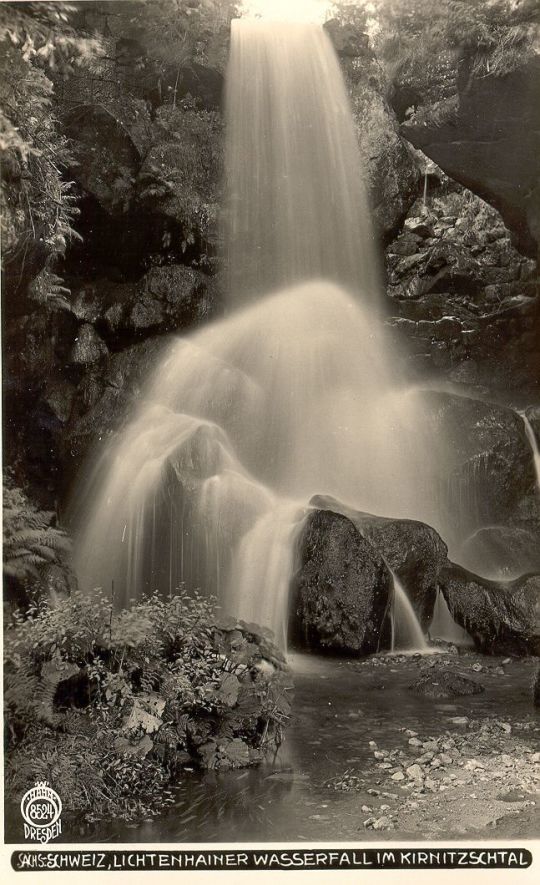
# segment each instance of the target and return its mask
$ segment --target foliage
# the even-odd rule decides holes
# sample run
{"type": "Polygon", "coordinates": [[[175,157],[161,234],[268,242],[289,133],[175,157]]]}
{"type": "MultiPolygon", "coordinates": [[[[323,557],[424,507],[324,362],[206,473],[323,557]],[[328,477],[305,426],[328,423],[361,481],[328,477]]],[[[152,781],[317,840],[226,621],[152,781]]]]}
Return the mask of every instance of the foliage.
{"type": "Polygon", "coordinates": [[[3,538],[4,578],[21,583],[30,582],[42,592],[47,585],[54,585],[66,569],[66,562],[70,549],[70,541],[64,532],[52,524],[55,518],[53,513],[38,510],[28,499],[22,490],[15,485],[9,474],[5,474],[3,485],[3,538]]]}
{"type": "Polygon", "coordinates": [[[443,0],[435,4],[428,0],[343,0],[334,4],[336,16],[340,21],[364,27],[370,35],[378,58],[382,61],[390,83],[415,89],[425,104],[451,98],[456,82],[458,66],[461,60],[467,59],[472,76],[505,75],[539,52],[540,40],[538,5],[532,0],[443,0]]]}
{"type": "Polygon", "coordinates": [[[181,222],[183,234],[182,248],[183,252],[200,237],[200,251],[204,253],[217,221],[220,175],[222,164],[222,121],[218,112],[197,109],[191,101],[187,99],[180,102],[176,108],[165,104],[156,115],[164,137],[150,151],[138,180],[138,199],[142,204],[153,206],[181,222]]]}
{"type": "Polygon", "coordinates": [[[68,241],[75,236],[73,220],[77,212],[71,183],[63,179],[62,171],[70,160],[68,141],[59,130],[53,107],[54,93],[53,76],[66,77],[74,67],[85,65],[99,50],[98,41],[77,36],[69,25],[69,16],[74,8],[68,3],[7,3],[0,4],[0,150],[4,156],[2,197],[4,210],[3,216],[4,256],[6,263],[15,262],[23,268],[28,254],[36,249],[51,260],[64,253],[68,241]]]}
{"type": "Polygon", "coordinates": [[[231,19],[238,15],[237,4],[231,0],[152,0],[141,4],[135,18],[142,30],[142,38],[146,51],[153,57],[162,61],[166,65],[175,65],[178,69],[192,61],[217,67],[224,66],[230,23],[231,19]]]}
{"type": "Polygon", "coordinates": [[[142,600],[130,609],[115,613],[110,602],[99,590],[89,596],[76,591],[53,607],[45,603],[26,615],[16,614],[6,626],[4,641],[5,694],[8,747],[8,792],[16,801],[34,780],[47,778],[66,802],[66,808],[94,815],[134,817],[156,813],[171,799],[168,789],[184,766],[223,769],[255,764],[273,747],[279,746],[290,715],[290,683],[283,657],[272,643],[269,631],[233,619],[219,621],[212,601],[182,593],[167,600],[154,596],[142,600]]]}

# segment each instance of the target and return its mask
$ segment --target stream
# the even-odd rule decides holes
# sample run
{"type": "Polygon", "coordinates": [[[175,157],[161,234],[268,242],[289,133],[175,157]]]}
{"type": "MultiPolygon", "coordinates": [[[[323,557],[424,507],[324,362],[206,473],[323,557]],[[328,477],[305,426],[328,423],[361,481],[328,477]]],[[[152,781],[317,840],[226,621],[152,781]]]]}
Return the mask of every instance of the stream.
{"type": "MultiPolygon", "coordinates": [[[[507,752],[519,755],[514,740],[525,741],[529,753],[537,749],[540,720],[531,703],[531,685],[535,659],[506,659],[506,666],[501,668],[501,659],[483,657],[469,651],[456,656],[374,656],[364,661],[293,654],[290,658],[295,680],[294,717],[277,756],[262,767],[224,772],[188,772],[177,789],[175,805],[163,817],[134,824],[116,820],[87,823],[65,817],[63,831],[64,841],[103,842],[166,842],[170,843],[348,841],[400,838],[422,838],[418,830],[433,814],[440,797],[427,796],[423,812],[421,798],[416,824],[410,811],[394,830],[377,832],[364,828],[363,821],[369,816],[361,808],[375,803],[368,789],[376,788],[384,795],[375,802],[388,802],[398,812],[406,796],[375,763],[371,741],[390,751],[406,746],[405,728],[434,738],[461,731],[451,720],[459,716],[477,720],[504,716],[504,727],[510,729],[507,752]],[[444,667],[446,659],[485,686],[484,694],[438,700],[415,694],[410,688],[430,660],[444,667]],[[360,790],[349,792],[333,789],[327,782],[346,772],[361,776],[366,781],[360,790]],[[517,733],[512,723],[520,723],[517,733]]],[[[519,816],[504,817],[497,827],[497,837],[532,837],[539,830],[531,794],[509,792],[500,802],[501,787],[512,779],[504,777],[502,784],[473,785],[476,791],[482,788],[482,814],[493,800],[498,809],[522,798],[530,803],[519,816]]],[[[458,838],[467,832],[466,813],[460,808],[465,825],[457,831],[457,816],[439,838],[458,838]]],[[[494,752],[493,741],[485,745],[475,736],[475,755],[494,752]]]]}

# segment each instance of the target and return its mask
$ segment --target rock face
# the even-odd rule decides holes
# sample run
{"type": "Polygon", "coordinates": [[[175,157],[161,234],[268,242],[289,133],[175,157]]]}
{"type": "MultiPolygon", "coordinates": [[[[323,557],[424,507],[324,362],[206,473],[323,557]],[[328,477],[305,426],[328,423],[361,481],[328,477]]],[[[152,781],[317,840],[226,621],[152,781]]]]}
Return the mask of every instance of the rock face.
{"type": "Polygon", "coordinates": [[[488,581],[450,562],[439,578],[439,585],[455,621],[469,633],[480,651],[490,654],[540,655],[540,575],[527,575],[512,582],[494,582],[488,581]]]}
{"type": "Polygon", "coordinates": [[[348,508],[332,498],[325,496],[316,496],[310,500],[310,505],[322,509],[328,508],[349,518],[363,537],[368,540],[399,578],[407,593],[422,627],[426,630],[432,619],[436,596],[438,576],[447,561],[447,547],[436,531],[427,524],[415,520],[382,518],[348,508]]]}
{"type": "Polygon", "coordinates": [[[540,344],[540,303],[535,262],[516,251],[499,213],[476,196],[448,180],[438,167],[424,163],[426,178],[426,199],[418,199],[411,208],[400,233],[386,248],[386,263],[392,323],[402,336],[407,336],[414,368],[449,374],[454,382],[496,388],[537,389],[540,377],[538,355],[540,344]]]}
{"type": "Polygon", "coordinates": [[[118,350],[119,343],[127,345],[149,336],[188,328],[216,313],[218,299],[215,279],[193,268],[182,265],[173,264],[153,267],[136,282],[117,283],[105,278],[83,283],[73,293],[70,308],[77,320],[93,324],[110,344],[118,350]]]}
{"type": "Polygon", "coordinates": [[[540,106],[538,99],[540,84],[540,57],[536,55],[519,68],[503,76],[491,75],[475,78],[464,63],[458,81],[458,99],[453,117],[449,122],[436,125],[434,116],[431,126],[429,114],[416,123],[412,121],[402,124],[401,131],[410,142],[421,149],[452,177],[497,207],[509,228],[513,230],[519,247],[534,256],[537,251],[540,234],[540,106]]]}
{"type": "Polygon", "coordinates": [[[299,569],[295,577],[292,593],[292,637],[294,642],[314,649],[359,655],[366,655],[378,650],[381,639],[381,633],[390,601],[392,582],[391,576],[381,557],[368,541],[363,538],[350,520],[343,516],[329,511],[315,511],[308,516],[299,545],[299,569]]]}

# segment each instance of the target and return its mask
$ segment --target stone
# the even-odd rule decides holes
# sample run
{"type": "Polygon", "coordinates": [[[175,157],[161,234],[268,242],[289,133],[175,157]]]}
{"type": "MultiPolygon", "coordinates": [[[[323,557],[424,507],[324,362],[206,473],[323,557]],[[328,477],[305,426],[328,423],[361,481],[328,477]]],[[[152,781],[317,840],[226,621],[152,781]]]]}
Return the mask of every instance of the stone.
{"type": "Polygon", "coordinates": [[[469,633],[479,651],[490,654],[540,655],[540,575],[526,575],[513,581],[501,582],[489,581],[451,563],[440,574],[440,588],[454,620],[469,633]]]}
{"type": "Polygon", "coordinates": [[[107,346],[95,330],[90,324],[84,323],[79,329],[71,350],[69,359],[71,364],[87,366],[98,362],[108,355],[108,351],[107,346]]]}
{"type": "MultiPolygon", "coordinates": [[[[457,672],[443,668],[437,669],[432,668],[422,673],[409,688],[417,694],[435,698],[449,698],[464,695],[478,694],[484,691],[483,686],[473,680],[463,676],[457,672]]],[[[429,742],[422,746],[428,750],[437,750],[437,743],[429,742]]]]}
{"type": "Polygon", "coordinates": [[[392,584],[391,576],[381,556],[346,517],[330,511],[314,510],[306,519],[298,545],[299,568],[293,580],[292,597],[293,603],[291,632],[293,641],[298,645],[322,650],[363,655],[377,651],[389,601],[392,584]]]}
{"type": "Polygon", "coordinates": [[[423,780],[424,774],[421,766],[415,763],[407,768],[406,772],[410,779],[420,783],[423,780]]]}
{"type": "Polygon", "coordinates": [[[435,604],[438,575],[447,560],[447,547],[436,531],[426,524],[415,520],[383,518],[349,508],[329,496],[316,495],[311,499],[310,505],[341,513],[349,518],[360,532],[381,554],[389,566],[396,574],[406,589],[409,597],[422,626],[427,629],[431,621],[435,604]]]}
{"type": "Polygon", "coordinates": [[[492,525],[478,529],[468,537],[460,548],[458,557],[461,565],[474,572],[481,572],[488,563],[492,574],[518,575],[528,572],[540,572],[540,521],[531,520],[519,525],[492,525]]]}
{"type": "Polygon", "coordinates": [[[402,771],[398,771],[391,775],[391,779],[395,781],[401,781],[405,779],[405,776],[402,771]]]}

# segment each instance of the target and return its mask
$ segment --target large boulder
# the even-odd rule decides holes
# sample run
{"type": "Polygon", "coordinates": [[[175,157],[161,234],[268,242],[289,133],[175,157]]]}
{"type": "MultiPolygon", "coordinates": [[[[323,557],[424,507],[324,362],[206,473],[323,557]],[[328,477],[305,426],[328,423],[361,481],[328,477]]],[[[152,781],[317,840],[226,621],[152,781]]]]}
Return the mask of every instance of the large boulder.
{"type": "Polygon", "coordinates": [[[527,575],[510,582],[493,582],[480,577],[453,563],[449,563],[439,576],[439,585],[454,620],[469,633],[478,649],[484,653],[495,654],[540,655],[540,575],[527,575]]]}
{"type": "Polygon", "coordinates": [[[432,117],[428,112],[401,125],[401,132],[412,144],[421,149],[452,177],[488,201],[500,211],[508,227],[513,231],[520,249],[536,256],[540,234],[540,103],[538,99],[540,84],[540,56],[534,55],[514,70],[504,75],[490,74],[475,77],[472,70],[473,61],[462,63],[458,80],[458,99],[452,100],[452,112],[447,122],[441,124],[439,107],[434,104],[432,117]]]}
{"type": "Polygon", "coordinates": [[[397,576],[405,589],[421,624],[426,631],[431,622],[436,598],[438,577],[441,570],[447,563],[447,547],[436,531],[427,524],[415,520],[383,518],[349,508],[332,498],[325,496],[316,496],[310,500],[310,505],[320,509],[329,509],[350,519],[363,537],[370,542],[397,576]]]}
{"type": "Polygon", "coordinates": [[[491,525],[479,529],[466,539],[459,552],[458,558],[461,564],[472,571],[491,577],[514,578],[529,572],[540,572],[540,522],[520,525],[491,525]]]}
{"type": "Polygon", "coordinates": [[[377,651],[381,644],[381,635],[391,599],[392,577],[381,556],[346,517],[330,511],[314,510],[307,518],[299,544],[299,568],[294,580],[291,631],[293,641],[313,649],[359,655],[366,655],[377,651]]]}

